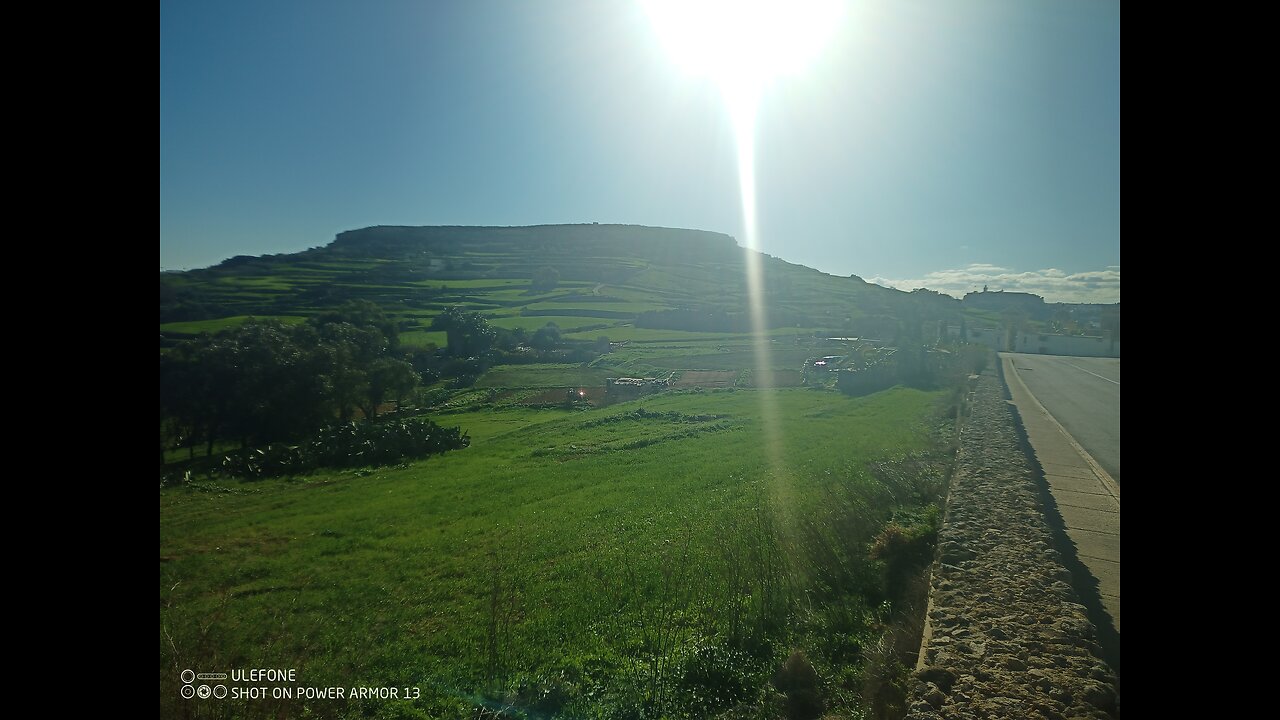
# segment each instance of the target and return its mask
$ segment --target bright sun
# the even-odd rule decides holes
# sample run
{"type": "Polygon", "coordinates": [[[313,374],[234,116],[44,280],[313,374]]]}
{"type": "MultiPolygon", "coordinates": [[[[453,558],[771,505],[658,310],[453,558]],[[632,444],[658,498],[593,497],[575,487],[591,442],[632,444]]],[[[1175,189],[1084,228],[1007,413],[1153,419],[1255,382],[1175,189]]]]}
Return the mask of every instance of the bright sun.
{"type": "Polygon", "coordinates": [[[823,45],[837,22],[840,6],[836,0],[785,0],[770,2],[759,0],[644,0],[644,6],[658,36],[672,57],[685,71],[710,77],[730,99],[739,101],[758,95],[763,85],[772,78],[801,70],[823,45]]]}
{"type": "MultiPolygon", "coordinates": [[[[644,6],[658,36],[677,63],[688,72],[709,77],[720,89],[732,123],[736,142],[744,242],[748,250],[759,250],[756,213],[755,148],[755,116],[764,86],[775,77],[801,70],[826,42],[837,23],[840,5],[834,0],[644,0],[644,6]]],[[[744,253],[756,371],[762,376],[769,374],[762,369],[771,367],[760,255],[756,252],[744,253]]],[[[769,477],[782,478],[788,474],[783,472],[778,415],[770,393],[759,394],[766,450],[775,471],[769,477]]],[[[787,497],[787,493],[779,489],[778,496],[787,497]]]]}
{"type": "MultiPolygon", "coordinates": [[[[759,241],[756,214],[755,144],[755,116],[764,86],[773,78],[802,69],[825,43],[838,21],[839,4],[833,0],[780,0],[771,3],[760,0],[644,0],[645,8],[665,48],[685,71],[709,77],[721,91],[735,134],[742,215],[745,265],[756,372],[764,377],[771,366],[761,262],[759,241]]],[[[768,475],[772,480],[787,477],[782,461],[779,415],[770,393],[759,393],[764,442],[773,472],[768,475]]],[[[780,485],[773,493],[781,498],[790,496],[780,485]]]]}

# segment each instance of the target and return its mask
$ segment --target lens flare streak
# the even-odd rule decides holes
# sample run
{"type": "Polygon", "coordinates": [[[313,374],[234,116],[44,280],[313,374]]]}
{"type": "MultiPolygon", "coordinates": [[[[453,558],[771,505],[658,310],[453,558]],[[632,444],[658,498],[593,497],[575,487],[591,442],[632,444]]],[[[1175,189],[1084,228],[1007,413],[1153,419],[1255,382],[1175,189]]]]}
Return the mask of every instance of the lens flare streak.
{"type": "Polygon", "coordinates": [[[753,377],[760,403],[761,432],[768,465],[770,496],[777,509],[786,505],[780,481],[786,474],[782,456],[782,439],[779,425],[780,419],[772,386],[772,367],[763,270],[763,256],[759,250],[756,196],[755,151],[755,121],[758,93],[754,87],[725,87],[725,102],[733,121],[737,156],[742,213],[744,252],[754,364],[753,377]]]}

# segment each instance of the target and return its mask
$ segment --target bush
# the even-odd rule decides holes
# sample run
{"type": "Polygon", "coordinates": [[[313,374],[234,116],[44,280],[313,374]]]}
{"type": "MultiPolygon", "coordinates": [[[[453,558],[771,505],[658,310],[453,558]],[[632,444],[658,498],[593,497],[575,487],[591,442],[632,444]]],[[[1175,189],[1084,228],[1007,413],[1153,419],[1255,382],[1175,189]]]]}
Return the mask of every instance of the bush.
{"type": "Polygon", "coordinates": [[[775,687],[786,695],[787,717],[791,720],[811,720],[818,717],[825,707],[819,694],[820,683],[817,672],[801,650],[794,650],[774,676],[772,681],[775,687]]]}
{"type": "Polygon", "coordinates": [[[221,468],[229,474],[252,479],[297,474],[324,467],[353,467],[391,464],[406,459],[417,459],[469,446],[471,439],[458,427],[444,428],[429,420],[421,419],[407,419],[375,423],[342,423],[327,427],[306,443],[298,445],[269,445],[263,448],[247,449],[225,456],[221,468]]]}
{"type": "Polygon", "coordinates": [[[890,522],[875,539],[870,549],[870,558],[884,563],[886,592],[890,598],[897,600],[903,596],[909,578],[931,562],[937,539],[939,516],[936,506],[931,506],[931,511],[927,511],[922,518],[905,525],[897,521],[890,522]]]}
{"type": "Polygon", "coordinates": [[[748,699],[754,687],[750,657],[742,651],[713,644],[699,645],[683,659],[676,695],[687,704],[687,709],[695,715],[703,715],[748,699]]]}

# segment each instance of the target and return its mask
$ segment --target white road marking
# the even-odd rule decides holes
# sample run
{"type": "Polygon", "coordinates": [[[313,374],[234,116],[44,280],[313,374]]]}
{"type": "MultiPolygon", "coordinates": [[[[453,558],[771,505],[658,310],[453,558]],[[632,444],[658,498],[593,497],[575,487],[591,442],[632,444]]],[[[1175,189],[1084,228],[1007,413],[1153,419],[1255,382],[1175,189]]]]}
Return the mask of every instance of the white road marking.
{"type": "Polygon", "coordinates": [[[1081,371],[1108,382],[1115,384],[1119,387],[1120,382],[1097,374],[1077,365],[1069,362],[1063,361],[1066,364],[1081,371]]]}

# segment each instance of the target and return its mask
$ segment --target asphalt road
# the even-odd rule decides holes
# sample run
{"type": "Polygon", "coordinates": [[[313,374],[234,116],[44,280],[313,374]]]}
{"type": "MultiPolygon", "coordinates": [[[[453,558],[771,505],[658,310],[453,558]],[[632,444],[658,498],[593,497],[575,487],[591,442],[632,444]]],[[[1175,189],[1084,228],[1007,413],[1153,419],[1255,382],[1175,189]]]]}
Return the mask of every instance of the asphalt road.
{"type": "Polygon", "coordinates": [[[1030,391],[1087,452],[1119,483],[1120,479],[1120,358],[1087,358],[1016,353],[1002,353],[1012,358],[1020,376],[1030,391]]]}

